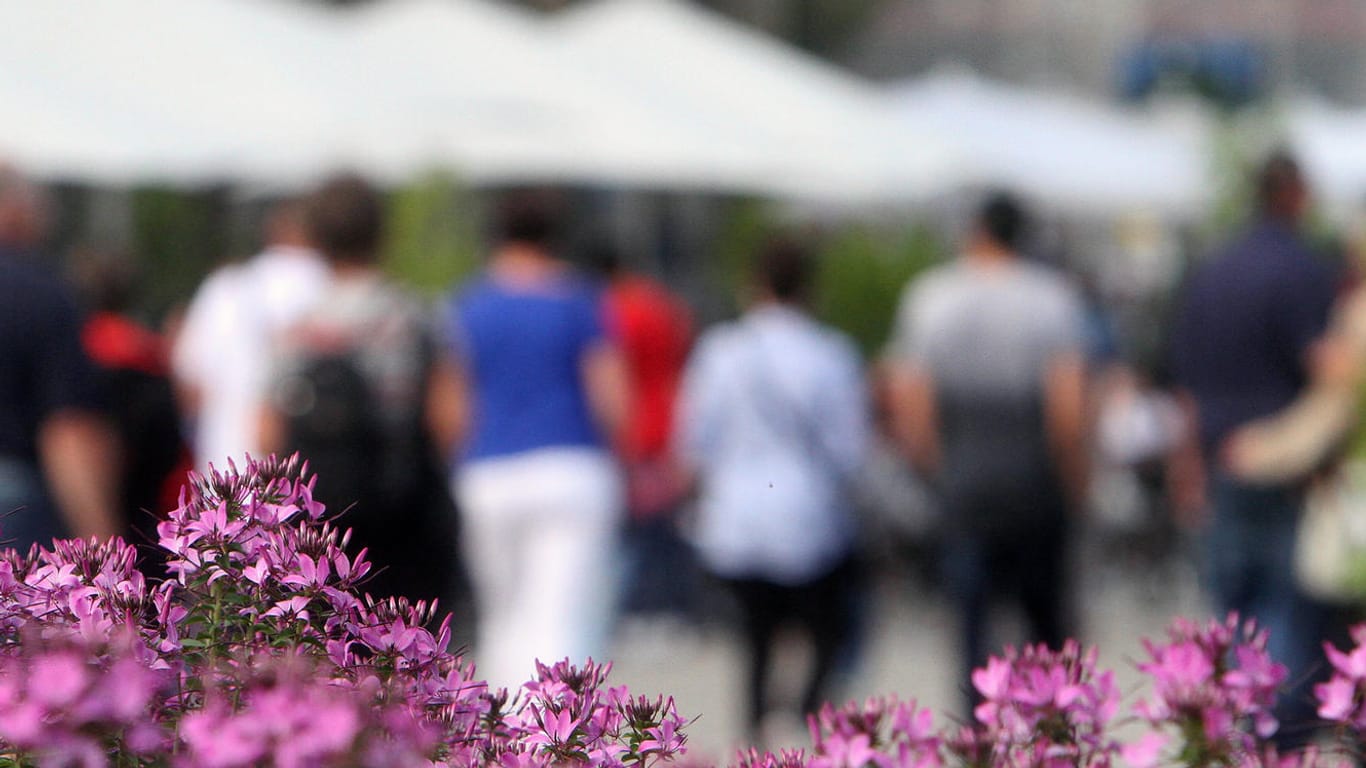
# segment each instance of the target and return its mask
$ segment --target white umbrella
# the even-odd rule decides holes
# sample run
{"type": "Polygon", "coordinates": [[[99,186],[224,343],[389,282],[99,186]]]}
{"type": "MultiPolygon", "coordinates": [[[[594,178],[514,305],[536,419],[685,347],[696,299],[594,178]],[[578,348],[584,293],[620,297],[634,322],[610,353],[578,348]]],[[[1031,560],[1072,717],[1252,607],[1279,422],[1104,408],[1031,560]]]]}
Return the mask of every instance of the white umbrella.
{"type": "MultiPolygon", "coordinates": [[[[119,172],[134,177],[194,181],[230,179],[296,183],[346,158],[347,108],[322,76],[340,57],[328,34],[326,16],[264,0],[0,0],[0,49],[7,64],[0,76],[14,91],[31,78],[46,85],[11,122],[74,104],[102,130],[107,128],[129,160],[119,172]]],[[[73,145],[68,170],[79,171],[84,153],[73,145]]],[[[27,150],[13,137],[9,149],[22,157],[27,150]]]]}
{"type": "Polygon", "coordinates": [[[1335,107],[1319,102],[1302,100],[1289,105],[1287,119],[1290,145],[1302,163],[1316,198],[1326,203],[1334,213],[1342,215],[1358,214],[1366,204],[1366,110],[1335,107]]]}
{"type": "Polygon", "coordinates": [[[678,187],[751,188],[756,184],[756,162],[716,144],[608,91],[557,53],[543,28],[532,18],[482,0],[392,0],[359,12],[351,21],[350,37],[355,51],[368,60],[382,63],[371,89],[392,119],[405,123],[391,131],[407,143],[394,149],[412,164],[441,163],[455,166],[474,181],[496,182],[535,178],[678,187]]]}
{"type": "Polygon", "coordinates": [[[849,200],[925,197],[950,189],[960,180],[952,141],[939,134],[897,127],[866,83],[770,37],[678,0],[601,0],[562,13],[552,27],[565,50],[631,102],[648,107],[669,122],[706,136],[708,142],[762,162],[765,186],[782,194],[849,200]]]}
{"type": "Polygon", "coordinates": [[[1107,214],[1141,209],[1194,216],[1204,208],[1210,190],[1204,132],[1163,123],[1144,115],[1076,98],[992,82],[961,71],[943,71],[889,87],[886,97],[903,124],[927,130],[949,131],[964,144],[973,160],[972,174],[977,185],[1008,187],[1052,208],[1076,213],[1107,214]]]}

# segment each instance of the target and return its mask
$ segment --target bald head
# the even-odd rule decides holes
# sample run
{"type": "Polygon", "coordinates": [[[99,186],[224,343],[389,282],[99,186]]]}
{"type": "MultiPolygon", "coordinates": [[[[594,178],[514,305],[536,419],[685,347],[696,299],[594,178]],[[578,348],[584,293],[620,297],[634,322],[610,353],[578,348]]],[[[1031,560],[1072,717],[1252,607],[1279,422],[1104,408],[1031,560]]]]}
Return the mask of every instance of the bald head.
{"type": "Polygon", "coordinates": [[[31,247],[40,243],[46,233],[47,221],[47,203],[44,191],[13,167],[0,163],[0,246],[19,248],[31,247]]]}

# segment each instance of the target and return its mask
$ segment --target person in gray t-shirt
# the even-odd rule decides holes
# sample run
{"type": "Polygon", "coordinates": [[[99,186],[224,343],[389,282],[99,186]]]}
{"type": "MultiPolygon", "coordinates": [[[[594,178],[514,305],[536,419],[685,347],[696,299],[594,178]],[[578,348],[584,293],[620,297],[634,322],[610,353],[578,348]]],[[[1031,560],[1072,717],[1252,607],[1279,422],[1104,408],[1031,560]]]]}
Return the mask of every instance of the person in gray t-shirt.
{"type": "Polygon", "coordinates": [[[1059,645],[1066,636],[1064,562],[1068,509],[1082,498],[1084,487],[1084,406],[1083,317],[1079,296],[1058,272],[1021,260],[1017,250],[1026,222],[1020,205],[1006,195],[995,195],[984,204],[961,257],[918,278],[904,290],[891,349],[894,365],[894,407],[899,436],[914,465],[935,482],[945,511],[945,584],[961,612],[966,682],[972,668],[985,662],[988,648],[984,618],[991,597],[1008,589],[1016,593],[1027,615],[1033,641],[1059,645]]]}

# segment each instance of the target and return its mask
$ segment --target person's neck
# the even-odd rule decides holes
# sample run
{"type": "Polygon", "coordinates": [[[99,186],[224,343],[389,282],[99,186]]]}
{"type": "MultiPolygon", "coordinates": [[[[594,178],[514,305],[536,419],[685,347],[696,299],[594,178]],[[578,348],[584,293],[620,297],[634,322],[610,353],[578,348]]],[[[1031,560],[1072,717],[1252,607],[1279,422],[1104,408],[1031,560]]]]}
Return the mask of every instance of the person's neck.
{"type": "Polygon", "coordinates": [[[1014,263],[1017,258],[1015,252],[991,241],[979,241],[969,246],[964,253],[964,260],[973,265],[986,268],[1000,268],[1014,263]]]}
{"type": "Polygon", "coordinates": [[[1261,211],[1260,220],[1265,224],[1288,230],[1297,230],[1300,225],[1300,217],[1298,214],[1281,211],[1271,208],[1266,208],[1261,211]]]}
{"type": "Polygon", "coordinates": [[[331,263],[331,269],[334,279],[345,282],[369,280],[378,276],[379,270],[374,263],[346,261],[340,261],[331,263]]]}
{"type": "Polygon", "coordinates": [[[498,247],[491,258],[489,269],[498,279],[520,285],[541,283],[563,273],[565,267],[543,248],[533,245],[513,242],[504,244],[498,247]]]}
{"type": "Polygon", "coordinates": [[[310,254],[314,253],[313,247],[307,242],[292,240],[274,240],[266,243],[263,250],[277,253],[288,254],[310,254]]]}
{"type": "Polygon", "coordinates": [[[749,306],[751,311],[780,310],[792,312],[803,312],[805,307],[797,300],[784,300],[775,296],[770,292],[761,292],[754,296],[749,306]]]}

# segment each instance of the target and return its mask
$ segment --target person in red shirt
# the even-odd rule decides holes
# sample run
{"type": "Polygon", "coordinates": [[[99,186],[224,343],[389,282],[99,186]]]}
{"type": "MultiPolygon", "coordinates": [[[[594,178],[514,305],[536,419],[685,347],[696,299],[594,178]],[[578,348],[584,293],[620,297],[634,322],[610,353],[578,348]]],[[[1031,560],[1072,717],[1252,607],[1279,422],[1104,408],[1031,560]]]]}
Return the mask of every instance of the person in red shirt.
{"type": "Polygon", "coordinates": [[[142,566],[160,575],[165,553],[157,545],[156,524],[176,505],[178,493],[193,464],[184,440],[169,375],[168,345],[164,337],[134,319],[130,313],[138,277],[133,262],[124,254],[85,247],[73,253],[71,276],[88,310],[80,334],[83,349],[96,368],[98,380],[107,398],[107,415],[117,435],[121,452],[118,507],[124,532],[138,548],[142,566]]]}
{"type": "Polygon", "coordinates": [[[692,316],[683,302],[658,281],[625,267],[619,251],[601,242],[589,249],[590,263],[606,281],[602,299],[606,326],[623,351],[630,383],[631,400],[626,427],[615,448],[625,467],[628,515],[624,538],[626,562],[622,610],[627,614],[687,614],[696,588],[691,553],[676,531],[677,513],[689,486],[671,453],[675,399],[692,340],[692,316]]]}

